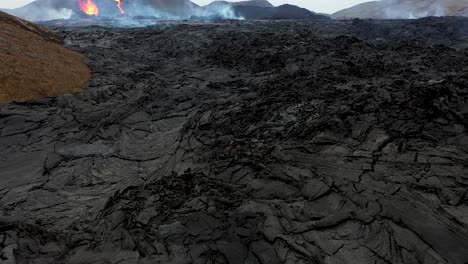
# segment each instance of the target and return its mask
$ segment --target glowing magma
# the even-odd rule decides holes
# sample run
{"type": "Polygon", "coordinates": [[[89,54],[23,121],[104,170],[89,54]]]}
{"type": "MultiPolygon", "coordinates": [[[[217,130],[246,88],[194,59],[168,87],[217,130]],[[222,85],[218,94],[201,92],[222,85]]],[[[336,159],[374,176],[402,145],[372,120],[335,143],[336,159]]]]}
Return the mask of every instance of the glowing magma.
{"type": "MultiPolygon", "coordinates": [[[[91,0],[78,0],[78,5],[80,9],[80,10],[89,15],[96,16],[100,15],[99,14],[99,9],[95,3],[91,0]]],[[[117,4],[117,6],[121,14],[125,14],[125,12],[122,6],[122,4],[121,0],[114,0],[117,4]]]]}
{"type": "Polygon", "coordinates": [[[78,0],[78,5],[80,9],[81,10],[88,15],[97,16],[99,15],[99,10],[96,4],[91,0],[78,0]]]}
{"type": "Polygon", "coordinates": [[[123,8],[122,9],[122,5],[121,0],[115,0],[116,3],[117,1],[117,6],[119,9],[121,14],[125,14],[125,12],[123,8]]]}

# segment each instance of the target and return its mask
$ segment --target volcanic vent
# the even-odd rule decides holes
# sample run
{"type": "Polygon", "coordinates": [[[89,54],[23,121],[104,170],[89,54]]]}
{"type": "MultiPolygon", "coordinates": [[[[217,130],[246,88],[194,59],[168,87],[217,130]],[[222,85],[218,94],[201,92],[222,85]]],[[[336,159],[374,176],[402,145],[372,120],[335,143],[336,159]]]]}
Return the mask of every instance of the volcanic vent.
{"type": "Polygon", "coordinates": [[[92,0],[76,0],[78,9],[79,9],[78,13],[80,14],[79,10],[80,11],[85,14],[91,16],[98,16],[102,14],[109,16],[114,16],[120,14],[126,14],[121,0],[94,1],[92,0]],[[102,9],[105,12],[101,12],[102,9]]]}

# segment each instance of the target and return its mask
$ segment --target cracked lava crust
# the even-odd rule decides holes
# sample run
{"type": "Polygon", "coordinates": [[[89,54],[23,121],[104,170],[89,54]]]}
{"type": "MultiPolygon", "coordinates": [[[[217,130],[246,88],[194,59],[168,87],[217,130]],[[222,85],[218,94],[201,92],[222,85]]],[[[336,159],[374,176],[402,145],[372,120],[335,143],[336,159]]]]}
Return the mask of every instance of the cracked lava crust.
{"type": "Polygon", "coordinates": [[[461,18],[429,18],[415,21],[368,21],[288,22],[185,23],[136,29],[90,27],[57,29],[69,47],[84,54],[92,71],[92,79],[81,93],[0,106],[0,263],[173,263],[266,264],[321,263],[332,264],[441,263],[468,264],[468,21],[461,18]]]}

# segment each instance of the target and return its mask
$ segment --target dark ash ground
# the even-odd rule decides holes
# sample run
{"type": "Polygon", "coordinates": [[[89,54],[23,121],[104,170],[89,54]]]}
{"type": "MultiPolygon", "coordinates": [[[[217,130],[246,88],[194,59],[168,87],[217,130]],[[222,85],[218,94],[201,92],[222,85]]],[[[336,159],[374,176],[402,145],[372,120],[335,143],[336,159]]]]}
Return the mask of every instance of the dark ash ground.
{"type": "Polygon", "coordinates": [[[295,22],[253,22],[218,24],[180,24],[171,26],[134,29],[77,28],[60,30],[69,46],[86,54],[94,74],[92,80],[82,94],[0,106],[0,263],[124,263],[291,264],[296,263],[357,264],[420,263],[429,264],[468,264],[468,19],[442,18],[411,21],[295,22]]]}

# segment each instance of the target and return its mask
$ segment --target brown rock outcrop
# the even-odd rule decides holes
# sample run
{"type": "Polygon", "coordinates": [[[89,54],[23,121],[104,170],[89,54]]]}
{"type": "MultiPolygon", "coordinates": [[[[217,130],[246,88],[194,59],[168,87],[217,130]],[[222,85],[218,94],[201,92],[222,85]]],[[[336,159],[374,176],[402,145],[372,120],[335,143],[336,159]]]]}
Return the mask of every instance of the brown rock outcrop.
{"type": "Polygon", "coordinates": [[[83,57],[79,54],[63,47],[61,41],[51,32],[41,27],[2,12],[0,14],[0,103],[16,101],[26,101],[31,99],[65,94],[79,92],[84,84],[90,79],[90,72],[87,66],[83,62],[83,57]]]}

